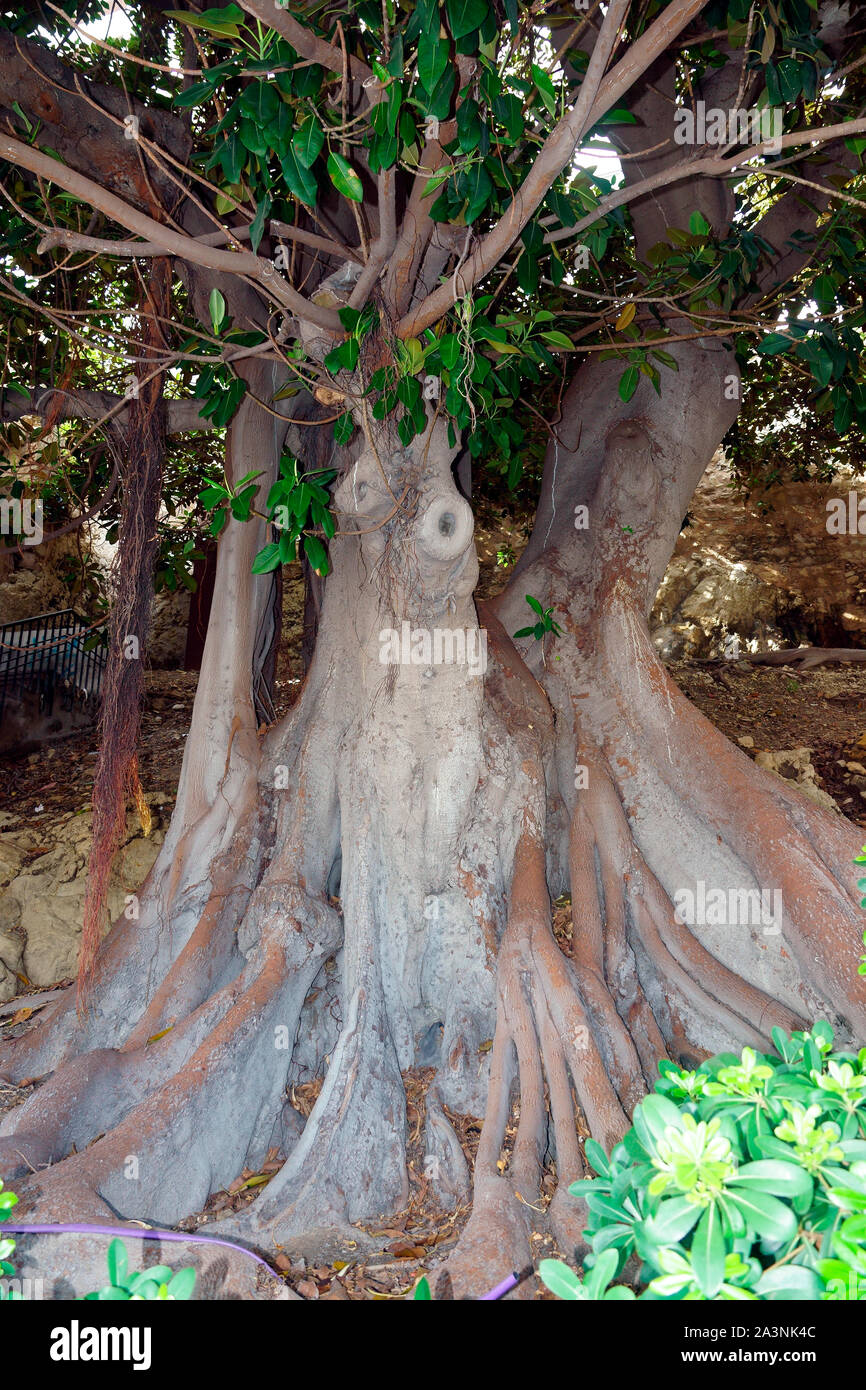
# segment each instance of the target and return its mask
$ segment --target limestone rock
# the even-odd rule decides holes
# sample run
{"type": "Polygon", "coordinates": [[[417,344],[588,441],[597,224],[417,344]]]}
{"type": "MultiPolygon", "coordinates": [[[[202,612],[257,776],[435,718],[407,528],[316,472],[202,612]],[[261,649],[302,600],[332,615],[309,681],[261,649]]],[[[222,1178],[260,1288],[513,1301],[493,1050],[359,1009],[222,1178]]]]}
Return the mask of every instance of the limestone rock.
{"type": "MultiPolygon", "coordinates": [[[[40,828],[38,840],[32,831],[10,827],[0,834],[1,864],[8,866],[13,875],[5,888],[0,888],[0,1000],[11,998],[22,986],[13,972],[18,968],[35,987],[47,986],[76,973],[92,827],[91,812],[64,815],[40,828]]],[[[126,836],[112,867],[108,895],[108,926],[125,908],[127,894],[137,893],[151,868],[164,838],[160,808],[168,799],[159,795],[148,798],[155,822],[151,837],[144,838],[137,815],[127,816],[126,836]]]]}
{"type": "Polygon", "coordinates": [[[811,761],[811,749],[802,747],[797,749],[781,750],[773,752],[764,750],[758,752],[754,760],[756,765],[786,780],[794,782],[807,797],[825,809],[841,815],[840,810],[833,798],[820,787],[816,770],[811,761]]]}

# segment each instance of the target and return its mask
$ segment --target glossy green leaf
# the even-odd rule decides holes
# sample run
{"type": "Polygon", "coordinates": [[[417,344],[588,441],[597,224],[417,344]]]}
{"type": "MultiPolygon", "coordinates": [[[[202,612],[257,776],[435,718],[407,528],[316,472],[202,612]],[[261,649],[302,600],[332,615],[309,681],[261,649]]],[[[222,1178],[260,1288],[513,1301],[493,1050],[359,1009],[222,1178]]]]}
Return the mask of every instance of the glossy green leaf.
{"type": "Polygon", "coordinates": [[[363,202],[363,189],[360,177],[349,162],[341,154],[332,151],[328,156],[327,167],[330,179],[337,191],[350,200],[357,202],[363,202]]]}

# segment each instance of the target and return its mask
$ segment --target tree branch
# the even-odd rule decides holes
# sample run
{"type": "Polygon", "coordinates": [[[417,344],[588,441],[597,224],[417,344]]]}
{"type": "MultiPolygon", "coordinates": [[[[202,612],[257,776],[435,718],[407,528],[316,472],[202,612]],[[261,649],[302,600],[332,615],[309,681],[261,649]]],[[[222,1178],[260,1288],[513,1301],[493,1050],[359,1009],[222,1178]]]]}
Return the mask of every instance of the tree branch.
{"type": "MultiPolygon", "coordinates": [[[[49,229],[37,248],[40,255],[61,245],[70,249],[131,258],[140,257],[146,258],[165,255],[165,247],[153,241],[115,240],[94,237],[61,228],[49,229]]],[[[297,241],[341,261],[348,259],[359,261],[357,253],[326,238],[273,218],[269,224],[270,234],[297,241]]],[[[193,239],[198,245],[219,246],[229,240],[246,241],[250,236],[249,224],[206,233],[193,239]]]]}
{"type": "MultiPolygon", "coordinates": [[[[602,200],[594,210],[572,226],[548,233],[544,240],[546,244],[557,242],[578,234],[593,224],[607,213],[652,191],[677,181],[699,175],[725,175],[750,160],[766,153],[810,143],[817,143],[866,132],[866,117],[843,124],[790,133],[777,139],[751,146],[726,159],[714,156],[685,160],[633,185],[619,189],[602,200]]],[[[827,196],[832,197],[836,190],[826,189],[827,196]]],[[[780,177],[785,171],[779,170],[780,177]]]]}
{"type": "Polygon", "coordinates": [[[336,311],[323,308],[308,301],[283,280],[270,262],[249,253],[221,251],[164,226],[108,191],[94,181],[36,149],[0,132],[0,156],[58,185],[135,233],[157,244],[163,252],[211,269],[246,276],[253,280],[279,304],[294,314],[327,330],[342,334],[342,326],[336,311]]]}
{"type": "MultiPolygon", "coordinates": [[[[459,291],[465,294],[496,265],[532,217],[555,179],[572,158],[580,139],[660,54],[705,5],[705,0],[674,0],[627,52],[605,80],[603,75],[629,6],[628,0],[611,0],[575,104],[549,135],[512,203],[459,272],[459,291]]],[[[456,300],[458,287],[452,282],[439,286],[398,323],[397,333],[400,338],[412,337],[440,318],[456,300]]]]}
{"type": "MultiPolygon", "coordinates": [[[[302,57],[319,64],[332,72],[343,74],[343,56],[341,50],[316,35],[273,0],[240,0],[241,6],[245,11],[285,38],[302,57]]],[[[362,82],[374,77],[371,69],[361,60],[349,55],[349,70],[352,78],[362,82]]]]}
{"type": "Polygon", "coordinates": [[[396,239],[396,193],[395,172],[394,168],[380,171],[378,177],[379,234],[371,246],[369,256],[349,299],[349,306],[353,308],[363,307],[384,266],[394,250],[396,239]]]}
{"type": "MultiPolygon", "coordinates": [[[[81,389],[56,391],[51,387],[28,392],[25,397],[16,391],[0,392],[0,420],[15,421],[27,416],[46,416],[53,413],[55,419],[84,419],[98,423],[109,415],[120,428],[125,427],[127,406],[123,398],[110,393],[81,389]]],[[[208,431],[214,428],[211,421],[200,417],[199,412],[202,402],[194,399],[166,400],[166,435],[173,435],[200,430],[208,431]]]]}

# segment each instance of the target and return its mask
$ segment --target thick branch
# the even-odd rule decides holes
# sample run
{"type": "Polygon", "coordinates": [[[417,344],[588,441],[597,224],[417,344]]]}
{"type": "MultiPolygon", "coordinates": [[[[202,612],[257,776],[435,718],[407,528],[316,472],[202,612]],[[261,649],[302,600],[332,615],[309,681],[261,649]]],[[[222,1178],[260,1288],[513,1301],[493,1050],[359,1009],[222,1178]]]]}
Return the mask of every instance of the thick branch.
{"type": "MultiPolygon", "coordinates": [[[[703,175],[721,176],[730,173],[753,158],[787,148],[810,143],[819,143],[866,132],[866,119],[861,118],[844,124],[792,132],[775,140],[765,141],[742,150],[730,157],[709,156],[683,161],[635,184],[619,189],[602,200],[594,210],[572,226],[548,233],[544,240],[548,244],[564,240],[580,233],[609,212],[648,193],[683,179],[703,175]]],[[[826,189],[827,197],[831,199],[837,190],[826,189]]]]}
{"type": "Polygon", "coordinates": [[[313,304],[298,293],[279,276],[272,263],[250,253],[222,251],[166,227],[133,207],[92,180],[36,149],[0,132],[0,156],[56,184],[105,214],[129,230],[160,245],[165,253],[216,270],[246,276],[254,280],[277,302],[298,316],[327,330],[343,333],[337,312],[313,304]]]}
{"type": "MultiPolygon", "coordinates": [[[[165,255],[165,247],[153,241],[129,240],[115,240],[94,237],[67,229],[55,228],[47,232],[38,246],[39,255],[60,246],[70,249],[123,257],[137,257],[148,258],[165,255]]],[[[268,225],[272,235],[296,241],[342,261],[346,259],[360,260],[356,253],[324,237],[273,218],[268,225]]],[[[229,240],[246,241],[250,236],[249,224],[213,231],[194,238],[199,245],[220,246],[229,240]]]]}
{"type": "Polygon", "coordinates": [[[378,195],[380,230],[378,236],[371,247],[369,257],[349,299],[349,307],[362,308],[393,250],[396,242],[396,203],[395,170],[381,170],[378,177],[378,195]]]}
{"type": "Polygon", "coordinates": [[[554,181],[573,156],[582,135],[603,115],[703,7],[705,0],[674,0],[603,81],[604,72],[623,20],[629,7],[625,0],[615,0],[609,6],[575,105],[551,132],[512,203],[461,270],[457,287],[451,281],[433,291],[416,309],[402,319],[397,330],[401,339],[415,335],[447,313],[459,293],[465,294],[495,266],[532,217],[554,181]]]}
{"type": "MultiPolygon", "coordinates": [[[[51,387],[41,390],[31,391],[25,396],[17,392],[0,392],[0,420],[15,421],[27,416],[46,416],[50,413],[57,419],[84,419],[99,422],[110,416],[115,424],[124,428],[129,404],[123,398],[106,392],[80,390],[55,392],[51,387]]],[[[166,434],[171,435],[213,428],[212,422],[199,416],[201,401],[190,399],[165,401],[167,417],[166,434]]]]}

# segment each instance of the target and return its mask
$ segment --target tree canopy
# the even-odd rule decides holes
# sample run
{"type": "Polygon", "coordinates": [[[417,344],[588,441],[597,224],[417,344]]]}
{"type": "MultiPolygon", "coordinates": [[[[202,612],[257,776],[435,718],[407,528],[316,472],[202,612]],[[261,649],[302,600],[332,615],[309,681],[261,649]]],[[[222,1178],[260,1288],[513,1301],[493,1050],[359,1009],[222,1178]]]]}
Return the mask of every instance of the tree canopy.
{"type": "MultiPolygon", "coordinates": [[[[280,372],[266,411],[306,390],[328,409],[318,415],[338,446],[386,426],[403,448],[424,432],[431,397],[475,460],[519,483],[528,431],[554,428],[565,382],[593,354],[619,363],[618,393],[627,403],[644,375],[660,393],[677,365],[670,343],[715,336],[732,345],[759,422],[768,390],[848,444],[826,446],[834,458],[856,457],[866,406],[863,378],[863,64],[846,8],[795,0],[755,8],[747,0],[559,5],[490,0],[287,7],[259,0],[192,12],[131,4],[123,37],[88,37],[109,5],[32,5],[3,13],[2,129],[5,357],[3,411],[7,420],[38,404],[47,417],[86,416],[42,453],[46,484],[74,515],[99,507],[111,526],[119,498],[99,419],[123,420],[124,399],[144,375],[133,323],[151,258],[170,255],[179,273],[154,364],[179,427],[226,428],[249,389],[242,364],[263,359],[280,372]],[[653,216],[653,192],[680,186],[678,226],[653,216]],[[652,87],[653,64],[674,52],[661,89],[652,87]]],[[[167,537],[161,575],[186,575],[205,509],[217,534],[227,517],[266,512],[278,529],[255,564],[265,570],[293,557],[300,541],[314,570],[327,571],[330,471],[312,476],[288,453],[276,477],[225,478],[219,461],[220,435],[190,447],[173,435],[163,484],[166,507],[187,519],[167,537]]],[[[784,456],[784,436],[756,423],[759,439],[784,456]]],[[[762,448],[743,420],[753,456],[762,448]]]]}

